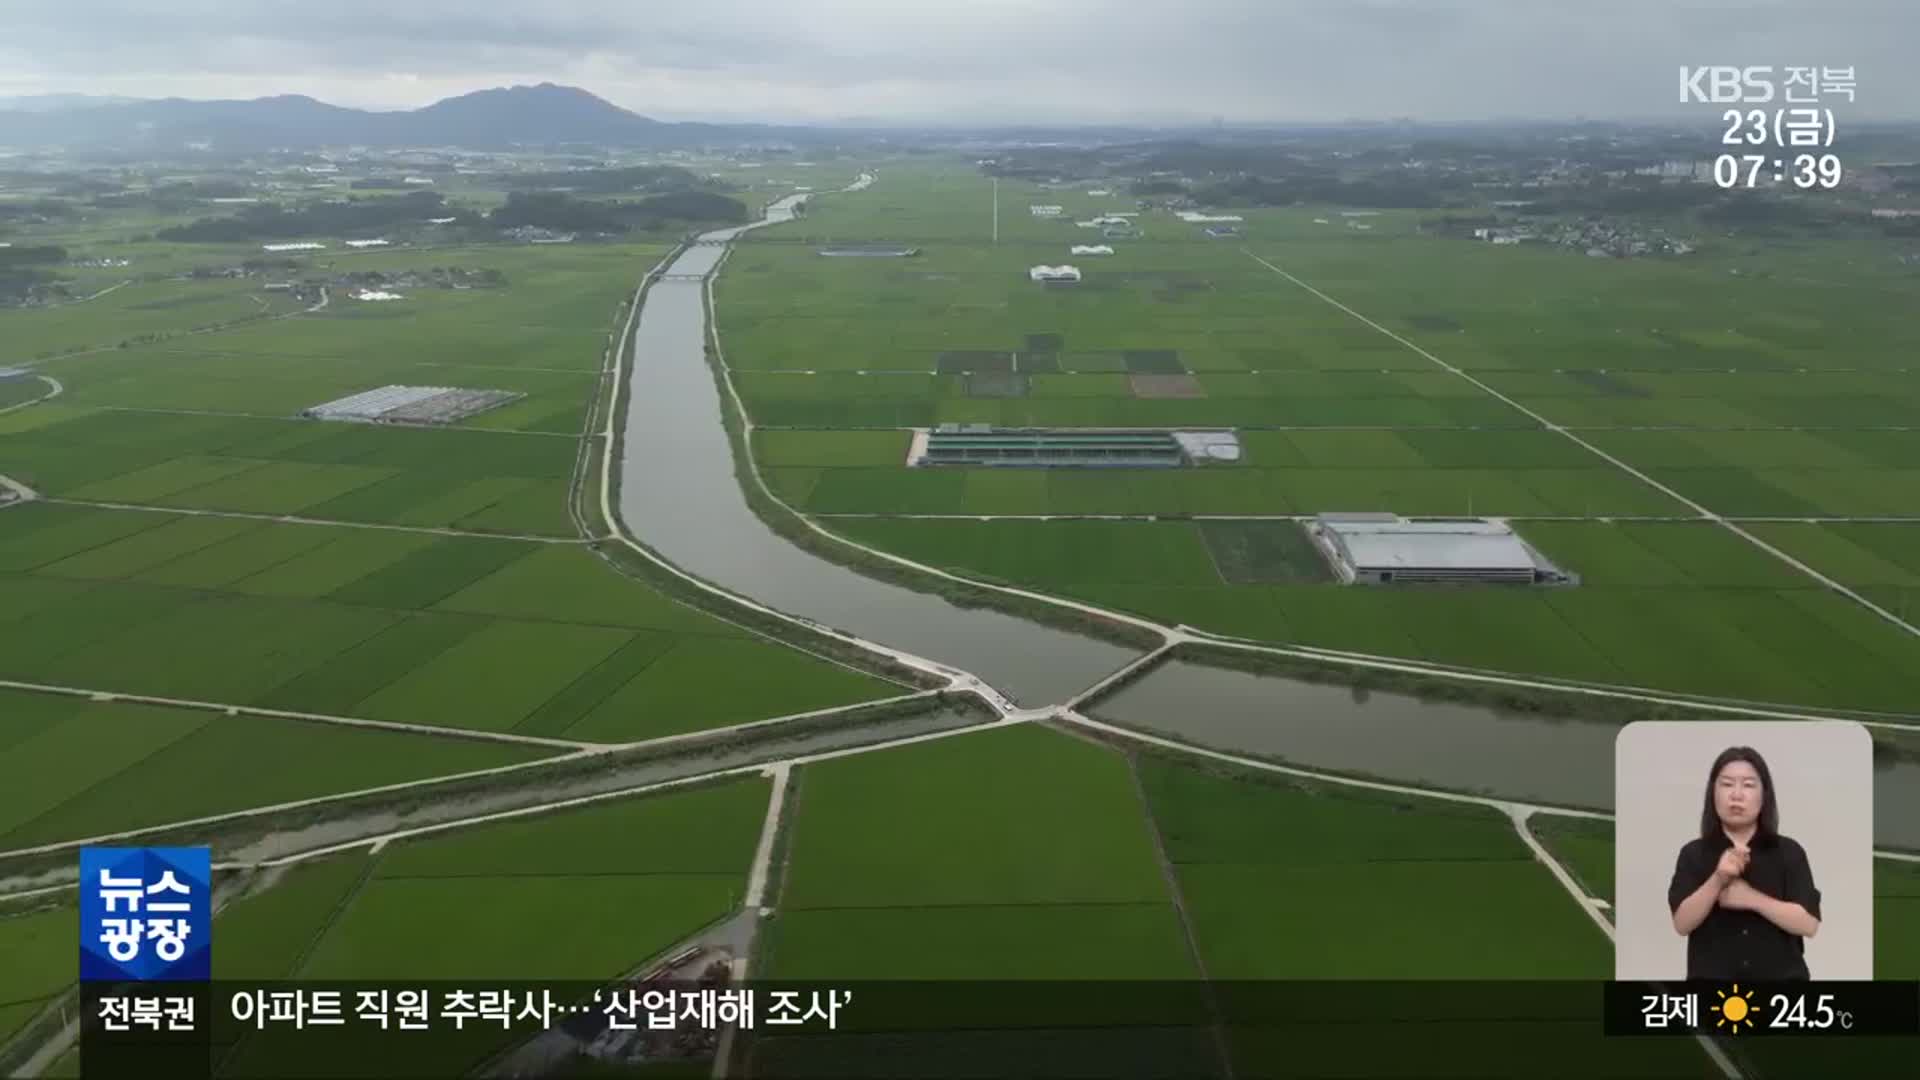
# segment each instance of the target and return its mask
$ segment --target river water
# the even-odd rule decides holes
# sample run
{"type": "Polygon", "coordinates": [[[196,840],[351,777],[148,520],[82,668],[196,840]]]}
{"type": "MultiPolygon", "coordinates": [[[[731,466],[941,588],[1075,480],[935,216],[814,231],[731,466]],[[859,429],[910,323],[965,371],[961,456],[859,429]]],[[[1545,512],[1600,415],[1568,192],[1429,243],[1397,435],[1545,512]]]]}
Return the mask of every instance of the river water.
{"type": "MultiPolygon", "coordinates": [[[[1098,703],[1091,712],[1101,719],[1216,749],[1282,758],[1289,763],[1421,786],[1432,786],[1518,800],[1610,811],[1613,807],[1616,724],[1501,711],[1489,707],[1423,700],[1403,694],[1371,691],[1172,661],[1098,703]]],[[[1875,759],[1875,840],[1884,845],[1920,850],[1920,760],[1884,757],[1875,759]]]]}
{"type": "MultiPolygon", "coordinates": [[[[1135,654],[1123,648],[992,611],[960,607],[940,598],[876,580],[812,555],[773,532],[753,513],[737,483],[730,443],[722,426],[720,395],[705,357],[706,324],[702,282],[678,276],[709,274],[725,249],[703,244],[689,247],[650,288],[635,327],[618,508],[625,525],[636,537],[682,569],[777,609],[970,672],[1024,706],[1062,702],[1130,661],[1135,654]]],[[[792,198],[771,206],[765,224],[790,220],[792,198]]],[[[705,233],[704,240],[729,240],[744,227],[705,233]]]]}

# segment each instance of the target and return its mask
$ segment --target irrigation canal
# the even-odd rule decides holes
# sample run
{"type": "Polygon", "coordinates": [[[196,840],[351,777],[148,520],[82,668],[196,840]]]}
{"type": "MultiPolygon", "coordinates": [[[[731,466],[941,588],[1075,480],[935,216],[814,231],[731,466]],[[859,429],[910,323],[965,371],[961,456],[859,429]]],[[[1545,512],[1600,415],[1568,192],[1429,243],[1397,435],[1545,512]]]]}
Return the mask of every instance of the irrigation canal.
{"type": "MultiPolygon", "coordinates": [[[[722,424],[720,393],[705,356],[707,330],[703,283],[727,250],[722,242],[692,243],[649,287],[634,329],[617,507],[627,528],[638,539],[687,572],[781,611],[965,669],[1021,704],[1042,705],[1065,700],[1133,659],[1130,650],[986,609],[962,608],[943,598],[873,579],[800,549],[758,519],[736,480],[732,448],[722,424]]],[[[775,203],[759,225],[787,221],[794,197],[775,203]]],[[[725,242],[752,225],[706,233],[700,240],[725,242]]]]}
{"type": "MultiPolygon", "coordinates": [[[[732,448],[723,425],[721,392],[708,363],[705,285],[734,238],[753,227],[790,221],[799,195],[772,203],[761,222],[706,233],[664,269],[648,291],[635,323],[618,493],[619,512],[632,535],[684,570],[772,608],[966,670],[1028,708],[1064,702],[1135,658],[1127,649],[985,609],[961,607],[941,597],[877,580],[813,555],[778,535],[754,514],[736,478],[732,448]]],[[[1612,808],[1614,724],[1507,712],[1484,706],[1429,703],[1394,693],[1371,693],[1174,661],[1129,685],[1095,710],[1109,720],[1222,750],[1280,757],[1298,765],[1365,774],[1384,780],[1605,810],[1612,808]]],[[[1876,761],[1876,837],[1878,844],[1920,849],[1920,738],[1904,742],[1909,755],[1876,761]]]]}

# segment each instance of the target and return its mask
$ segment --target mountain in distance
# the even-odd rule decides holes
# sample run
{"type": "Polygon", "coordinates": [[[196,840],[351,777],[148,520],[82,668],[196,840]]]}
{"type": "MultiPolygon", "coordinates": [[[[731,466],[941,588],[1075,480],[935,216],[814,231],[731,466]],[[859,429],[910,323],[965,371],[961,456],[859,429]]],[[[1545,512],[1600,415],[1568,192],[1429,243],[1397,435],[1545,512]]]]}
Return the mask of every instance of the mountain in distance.
{"type": "Polygon", "coordinates": [[[434,135],[434,140],[463,145],[478,145],[503,129],[521,134],[515,141],[610,143],[648,140],[658,135],[660,128],[674,126],[631,112],[580,88],[544,83],[534,86],[486,89],[442,100],[417,110],[395,115],[415,134],[414,142],[434,135]]]}
{"type": "Polygon", "coordinates": [[[477,148],[578,143],[617,146],[661,147],[792,136],[802,129],[663,122],[631,112],[580,88],[543,84],[476,91],[412,110],[373,111],[330,105],[302,95],[284,95],[247,100],[202,101],[177,98],[30,112],[0,112],[0,145],[105,145],[120,149],[177,148],[193,142],[233,151],[352,145],[379,146],[459,146],[477,148]]]}
{"type": "Polygon", "coordinates": [[[0,111],[43,112],[67,109],[91,108],[103,106],[131,104],[143,99],[120,96],[105,96],[69,93],[51,93],[35,95],[0,96],[0,111]]]}

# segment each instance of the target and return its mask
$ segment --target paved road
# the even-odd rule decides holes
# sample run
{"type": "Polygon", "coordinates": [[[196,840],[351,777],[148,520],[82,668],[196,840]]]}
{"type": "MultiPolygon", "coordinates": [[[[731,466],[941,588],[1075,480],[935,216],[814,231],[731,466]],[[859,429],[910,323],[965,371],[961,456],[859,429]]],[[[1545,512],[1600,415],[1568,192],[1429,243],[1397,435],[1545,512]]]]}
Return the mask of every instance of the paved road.
{"type": "Polygon", "coordinates": [[[569,537],[462,530],[450,527],[416,526],[251,512],[171,507],[58,497],[41,497],[46,503],[120,511],[166,514],[181,516],[216,517],[258,520],[283,524],[378,530],[488,539],[502,539],[545,544],[589,544],[609,539],[603,536],[569,537]]]}

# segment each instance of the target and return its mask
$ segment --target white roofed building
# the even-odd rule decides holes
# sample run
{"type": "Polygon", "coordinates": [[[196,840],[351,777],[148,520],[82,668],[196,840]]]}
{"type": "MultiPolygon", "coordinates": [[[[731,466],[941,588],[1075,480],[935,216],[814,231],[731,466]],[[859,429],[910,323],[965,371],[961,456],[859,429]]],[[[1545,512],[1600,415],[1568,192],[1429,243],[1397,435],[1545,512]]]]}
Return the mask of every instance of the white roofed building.
{"type": "Polygon", "coordinates": [[[1343,583],[1381,585],[1413,583],[1506,583],[1540,585],[1577,583],[1578,577],[1562,570],[1518,535],[1506,521],[1486,519],[1409,520],[1391,513],[1322,513],[1307,528],[1343,583]]]}
{"type": "Polygon", "coordinates": [[[1032,281],[1046,283],[1072,283],[1081,281],[1081,274],[1078,268],[1070,265],[1051,266],[1037,265],[1029,268],[1029,276],[1032,281]]]}
{"type": "Polygon", "coordinates": [[[1098,245],[1072,245],[1069,253],[1073,255],[1096,256],[1105,256],[1114,254],[1114,250],[1110,245],[1102,244],[1098,245]]]}

